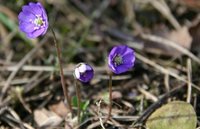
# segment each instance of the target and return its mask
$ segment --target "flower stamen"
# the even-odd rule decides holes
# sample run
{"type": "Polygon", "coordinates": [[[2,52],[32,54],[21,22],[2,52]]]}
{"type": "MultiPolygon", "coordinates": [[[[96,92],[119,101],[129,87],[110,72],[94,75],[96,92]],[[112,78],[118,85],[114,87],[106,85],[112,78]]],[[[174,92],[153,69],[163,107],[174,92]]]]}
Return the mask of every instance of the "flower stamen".
{"type": "Polygon", "coordinates": [[[36,15],[36,19],[34,19],[33,23],[37,26],[35,27],[34,28],[34,29],[38,29],[45,26],[45,22],[40,15],[36,15]]]}
{"type": "Polygon", "coordinates": [[[113,63],[114,61],[115,66],[117,66],[123,64],[123,59],[121,55],[116,55],[114,58],[113,63]]]}

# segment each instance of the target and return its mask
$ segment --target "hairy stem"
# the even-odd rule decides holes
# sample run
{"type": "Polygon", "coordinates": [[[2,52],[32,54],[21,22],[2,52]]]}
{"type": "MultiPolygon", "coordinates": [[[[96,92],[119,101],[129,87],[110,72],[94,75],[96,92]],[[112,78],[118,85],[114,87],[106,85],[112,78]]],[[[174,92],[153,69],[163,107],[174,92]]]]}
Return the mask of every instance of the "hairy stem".
{"type": "Polygon", "coordinates": [[[106,122],[109,118],[110,120],[112,109],[112,73],[109,73],[109,105],[108,116],[106,120],[106,122]]]}
{"type": "Polygon", "coordinates": [[[80,87],[77,83],[77,79],[75,79],[76,95],[77,97],[77,104],[78,108],[77,106],[78,112],[77,111],[78,115],[78,124],[80,124],[81,118],[80,120],[81,108],[81,100],[80,91],[80,87]]]}
{"type": "Polygon", "coordinates": [[[54,41],[54,42],[56,49],[58,59],[60,71],[61,83],[65,99],[65,103],[67,100],[67,104],[69,109],[71,113],[73,113],[72,110],[71,104],[71,100],[68,94],[68,90],[65,83],[63,69],[61,59],[61,50],[55,35],[55,33],[52,27],[51,29],[53,35],[54,41]]]}

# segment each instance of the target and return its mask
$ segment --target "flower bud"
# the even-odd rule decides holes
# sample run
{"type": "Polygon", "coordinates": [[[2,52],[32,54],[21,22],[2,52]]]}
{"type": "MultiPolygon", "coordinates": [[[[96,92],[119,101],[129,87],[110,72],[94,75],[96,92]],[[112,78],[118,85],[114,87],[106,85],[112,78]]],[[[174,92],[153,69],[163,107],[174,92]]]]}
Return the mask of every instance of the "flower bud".
{"type": "Polygon", "coordinates": [[[87,82],[88,82],[93,78],[94,74],[93,68],[89,65],[85,63],[79,63],[76,67],[74,73],[74,77],[82,82],[86,83],[87,82]]]}

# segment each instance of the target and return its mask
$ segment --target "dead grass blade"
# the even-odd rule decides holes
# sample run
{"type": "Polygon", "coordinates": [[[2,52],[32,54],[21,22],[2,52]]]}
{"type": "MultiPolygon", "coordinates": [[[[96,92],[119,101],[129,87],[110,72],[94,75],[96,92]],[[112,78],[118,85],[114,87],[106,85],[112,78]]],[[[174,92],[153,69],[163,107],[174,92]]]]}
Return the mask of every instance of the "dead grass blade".
{"type": "Polygon", "coordinates": [[[4,97],[6,93],[9,88],[11,82],[14,78],[15,76],[21,68],[26,62],[28,60],[38,51],[41,46],[42,48],[42,44],[43,46],[47,40],[47,38],[45,38],[39,43],[37,43],[39,44],[35,47],[26,55],[25,56],[17,65],[16,70],[11,73],[8,78],[1,92],[0,98],[0,102],[2,102],[2,100],[4,97]]]}
{"type": "Polygon", "coordinates": [[[148,40],[161,44],[168,46],[169,46],[184,54],[185,55],[186,55],[192,59],[199,64],[200,64],[200,59],[196,56],[193,54],[188,50],[183,47],[182,47],[174,42],[171,41],[164,38],[162,38],[158,36],[147,34],[141,34],[141,37],[146,40],[148,40]]]}
{"type": "MultiPolygon", "coordinates": [[[[158,64],[157,64],[149,59],[143,56],[138,53],[135,53],[137,59],[138,59],[144,63],[145,63],[153,67],[161,72],[161,73],[170,75],[171,76],[183,82],[188,83],[187,79],[185,78],[187,77],[182,77],[171,71],[170,71],[167,69],[163,67],[158,64]]],[[[192,83],[191,82],[192,87],[198,90],[199,91],[200,91],[200,87],[192,83]]]]}

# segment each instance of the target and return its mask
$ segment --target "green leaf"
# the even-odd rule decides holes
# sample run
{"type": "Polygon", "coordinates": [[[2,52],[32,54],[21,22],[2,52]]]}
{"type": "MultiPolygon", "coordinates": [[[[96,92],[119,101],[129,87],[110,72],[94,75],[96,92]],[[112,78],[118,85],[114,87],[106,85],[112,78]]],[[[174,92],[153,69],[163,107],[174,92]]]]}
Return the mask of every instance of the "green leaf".
{"type": "MultiPolygon", "coordinates": [[[[81,110],[85,111],[89,105],[90,101],[88,100],[84,101],[82,101],[80,105],[81,105],[80,108],[81,106],[81,110]]],[[[78,101],[76,96],[75,95],[72,99],[72,104],[74,107],[78,107],[77,103],[78,101]]]]}
{"type": "Polygon", "coordinates": [[[150,129],[196,129],[197,119],[196,113],[195,112],[193,108],[190,104],[183,101],[173,101],[163,106],[155,111],[148,119],[146,123],[147,128],[150,129]]]}
{"type": "Polygon", "coordinates": [[[102,94],[102,98],[105,103],[108,104],[110,103],[109,98],[109,92],[106,92],[102,94]]]}
{"type": "Polygon", "coordinates": [[[78,97],[74,96],[72,98],[72,106],[77,107],[79,106],[77,104],[78,100],[77,102],[77,98],[78,97]]]}
{"type": "Polygon", "coordinates": [[[88,107],[90,102],[89,100],[85,101],[83,102],[85,103],[82,103],[81,107],[84,112],[88,107]]]}

